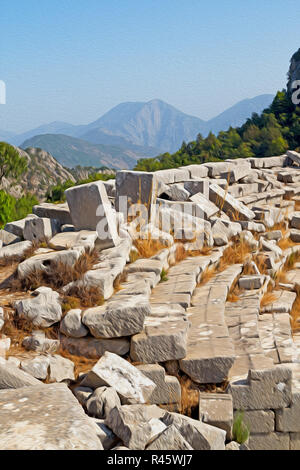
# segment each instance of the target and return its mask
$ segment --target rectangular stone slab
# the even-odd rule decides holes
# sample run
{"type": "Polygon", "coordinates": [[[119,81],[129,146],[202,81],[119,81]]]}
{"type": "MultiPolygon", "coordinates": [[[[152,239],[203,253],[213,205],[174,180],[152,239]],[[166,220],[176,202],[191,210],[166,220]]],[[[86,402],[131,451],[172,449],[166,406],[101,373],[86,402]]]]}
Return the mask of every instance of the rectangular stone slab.
{"type": "Polygon", "coordinates": [[[12,390],[6,390],[0,391],[0,449],[5,450],[102,450],[103,448],[93,425],[77,400],[65,384],[53,384],[49,385],[33,386],[12,390]]]}

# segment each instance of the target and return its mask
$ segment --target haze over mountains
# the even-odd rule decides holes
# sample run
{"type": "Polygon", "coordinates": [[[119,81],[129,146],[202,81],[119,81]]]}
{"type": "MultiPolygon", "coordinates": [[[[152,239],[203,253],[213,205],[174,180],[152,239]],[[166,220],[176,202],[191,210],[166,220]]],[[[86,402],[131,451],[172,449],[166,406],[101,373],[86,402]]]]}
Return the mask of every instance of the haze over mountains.
{"type": "Polygon", "coordinates": [[[210,131],[217,133],[222,130],[226,130],[231,126],[240,126],[255,112],[260,113],[272,102],[274,95],[266,94],[250,99],[243,100],[209,121],[205,121],[197,117],[187,115],[161,100],[153,100],[146,103],[142,102],[128,102],[120,104],[109,111],[97,120],[87,125],[74,125],[58,121],[41,126],[19,135],[0,131],[0,139],[25,148],[30,147],[39,147],[51,153],[61,164],[70,167],[80,164],[99,166],[104,165],[117,168],[132,168],[137,160],[142,157],[152,157],[164,152],[174,152],[181,146],[182,142],[194,140],[199,132],[205,137],[210,131]]]}

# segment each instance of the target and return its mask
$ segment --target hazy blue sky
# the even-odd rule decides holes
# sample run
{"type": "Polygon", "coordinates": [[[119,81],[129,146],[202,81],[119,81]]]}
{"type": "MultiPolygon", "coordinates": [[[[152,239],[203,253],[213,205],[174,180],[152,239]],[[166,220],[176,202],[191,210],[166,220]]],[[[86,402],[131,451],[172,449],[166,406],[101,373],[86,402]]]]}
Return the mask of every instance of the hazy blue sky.
{"type": "Polygon", "coordinates": [[[7,84],[7,105],[0,105],[0,129],[20,132],[44,123],[59,120],[78,124],[93,121],[113,106],[125,101],[148,101],[157,97],[190,114],[206,119],[210,118],[242,99],[265,93],[272,93],[285,86],[290,57],[300,46],[300,4],[299,0],[158,0],[1,0],[0,19],[0,78],[7,84]]]}

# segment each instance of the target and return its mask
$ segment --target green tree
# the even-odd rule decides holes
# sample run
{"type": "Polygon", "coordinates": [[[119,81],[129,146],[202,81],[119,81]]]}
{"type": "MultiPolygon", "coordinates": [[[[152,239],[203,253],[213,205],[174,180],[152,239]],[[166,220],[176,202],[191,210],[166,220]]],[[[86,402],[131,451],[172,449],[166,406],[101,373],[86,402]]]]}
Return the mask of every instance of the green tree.
{"type": "Polygon", "coordinates": [[[25,157],[21,157],[16,149],[12,146],[4,142],[0,142],[0,186],[4,177],[6,178],[11,177],[17,179],[26,171],[27,167],[27,161],[25,157]]]}

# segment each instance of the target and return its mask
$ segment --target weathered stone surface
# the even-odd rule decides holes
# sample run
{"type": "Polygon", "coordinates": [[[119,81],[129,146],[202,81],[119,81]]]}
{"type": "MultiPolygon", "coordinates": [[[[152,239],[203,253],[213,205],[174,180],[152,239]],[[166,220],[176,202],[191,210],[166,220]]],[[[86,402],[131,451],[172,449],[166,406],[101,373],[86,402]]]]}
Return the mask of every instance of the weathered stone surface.
{"type": "Polygon", "coordinates": [[[4,450],[99,450],[103,449],[102,445],[93,426],[76,399],[64,384],[52,384],[21,388],[17,390],[6,390],[0,391],[0,447],[4,450]]]}
{"type": "Polygon", "coordinates": [[[2,242],[3,246],[5,246],[19,242],[23,239],[5,230],[0,230],[0,241],[2,242]]]}
{"type": "Polygon", "coordinates": [[[86,407],[86,403],[89,398],[93,393],[93,389],[92,389],[88,387],[78,386],[72,390],[74,394],[79,402],[83,407],[86,407]]]}
{"type": "MultiPolygon", "coordinates": [[[[83,252],[83,247],[82,250],[77,249],[73,249],[54,252],[43,253],[37,254],[27,259],[18,265],[18,278],[23,279],[33,272],[38,271],[43,271],[48,272],[51,270],[52,266],[58,263],[62,263],[68,266],[73,266],[83,252]]],[[[25,243],[31,244],[31,242],[27,241],[25,243]]]]}
{"type": "Polygon", "coordinates": [[[199,402],[199,420],[218,428],[222,429],[226,432],[227,440],[230,440],[232,436],[233,414],[233,406],[232,399],[231,395],[226,394],[204,393],[200,393],[199,402]]]}
{"type": "Polygon", "coordinates": [[[21,369],[27,373],[40,380],[44,380],[47,378],[48,374],[48,370],[50,363],[50,358],[47,356],[41,356],[43,355],[29,359],[23,360],[21,363],[21,369]]]}
{"type": "Polygon", "coordinates": [[[146,445],[151,442],[155,436],[159,434],[166,427],[158,420],[164,413],[162,410],[154,405],[127,405],[119,407],[114,407],[110,412],[104,423],[121,439],[125,446],[133,450],[141,450],[145,449],[146,445]]]}
{"type": "Polygon", "coordinates": [[[49,382],[59,382],[73,380],[75,379],[74,370],[74,363],[70,360],[59,355],[55,355],[50,357],[49,382]]]}
{"type": "Polygon", "coordinates": [[[146,315],[150,313],[149,300],[142,295],[136,296],[127,296],[123,295],[121,303],[119,300],[111,300],[106,306],[93,308],[89,309],[85,311],[82,320],[84,324],[88,327],[92,335],[97,338],[113,338],[125,336],[129,336],[142,331],[146,315]]]}
{"type": "Polygon", "coordinates": [[[248,427],[250,431],[250,435],[253,434],[267,434],[275,431],[275,416],[274,411],[270,410],[255,410],[251,411],[243,411],[243,421],[248,427]]]}
{"type": "Polygon", "coordinates": [[[95,389],[104,385],[112,387],[116,390],[120,397],[122,402],[128,404],[146,403],[155,388],[155,384],[149,379],[141,373],[138,369],[128,362],[115,354],[108,352],[106,352],[88,374],[82,385],[90,386],[95,389]]]}
{"type": "Polygon", "coordinates": [[[190,197],[190,199],[196,206],[193,211],[193,215],[197,217],[208,219],[216,214],[220,210],[217,206],[201,193],[198,193],[190,197]]]}
{"type": "Polygon", "coordinates": [[[290,450],[300,450],[300,433],[290,433],[290,450]]]}
{"type": "Polygon", "coordinates": [[[209,190],[209,196],[210,200],[220,208],[233,220],[243,220],[247,221],[251,220],[255,218],[255,213],[246,206],[240,202],[235,199],[216,184],[211,184],[209,190]]]}
{"type": "Polygon", "coordinates": [[[163,189],[163,193],[159,196],[176,201],[186,201],[190,198],[190,193],[186,190],[182,184],[178,183],[169,186],[165,186],[163,189]]]}
{"type": "Polygon", "coordinates": [[[104,420],[96,418],[90,418],[90,420],[93,420],[97,427],[96,431],[99,438],[103,446],[104,450],[111,450],[109,449],[117,450],[121,450],[125,449],[128,450],[130,449],[123,447],[125,448],[116,447],[120,442],[120,440],[105,424],[104,420]]]}
{"type": "Polygon", "coordinates": [[[61,321],[60,326],[60,331],[65,335],[69,337],[78,338],[85,337],[88,333],[88,329],[83,325],[81,317],[81,309],[72,309],[67,313],[61,321]]]}
{"type": "Polygon", "coordinates": [[[277,410],[276,411],[276,430],[282,432],[300,432],[300,394],[298,391],[297,393],[293,393],[292,397],[292,401],[289,407],[277,410]]]}
{"type": "Polygon", "coordinates": [[[228,393],[232,393],[234,409],[241,410],[274,409],[278,409],[286,407],[290,405],[292,396],[291,393],[291,384],[292,374],[290,369],[284,366],[280,366],[269,370],[250,370],[246,380],[239,380],[230,384],[228,388],[228,393]]]}
{"type": "Polygon", "coordinates": [[[55,236],[50,239],[50,246],[58,250],[68,249],[81,246],[85,247],[88,249],[93,249],[97,240],[98,236],[96,231],[81,230],[80,232],[68,231],[56,234],[55,236]]]}
{"type": "Polygon", "coordinates": [[[38,385],[42,384],[39,381],[27,373],[19,369],[15,366],[7,363],[0,363],[0,390],[5,389],[15,389],[29,386],[38,385]]]}
{"type": "Polygon", "coordinates": [[[159,450],[194,450],[190,445],[179,432],[175,425],[171,425],[166,428],[152,443],[147,446],[146,450],[152,450],[150,451],[159,450]]]}
{"type": "Polygon", "coordinates": [[[73,224],[76,230],[96,230],[98,234],[99,243],[103,249],[117,246],[120,242],[117,231],[116,219],[112,210],[111,204],[108,198],[103,181],[95,182],[73,187],[65,191],[66,196],[73,224]]]}
{"type": "Polygon", "coordinates": [[[21,318],[25,318],[30,321],[31,321],[34,326],[46,328],[61,320],[62,311],[58,293],[47,287],[40,287],[34,291],[33,295],[30,298],[14,302],[18,314],[21,318]]]}
{"type": "Polygon", "coordinates": [[[0,248],[0,259],[3,258],[12,258],[10,257],[22,258],[26,253],[32,246],[32,243],[29,241],[21,241],[23,242],[14,243],[0,248]]]}
{"type": "Polygon", "coordinates": [[[58,351],[60,343],[59,340],[55,340],[49,339],[45,337],[45,333],[42,331],[34,331],[31,336],[25,337],[22,343],[22,345],[25,349],[43,353],[53,353],[58,351]]]}
{"type": "Polygon", "coordinates": [[[33,212],[36,216],[44,218],[55,219],[59,221],[62,225],[67,224],[71,224],[72,222],[69,209],[67,203],[58,204],[48,203],[41,203],[43,204],[33,206],[33,212]]]}
{"type": "Polygon", "coordinates": [[[135,208],[140,211],[135,204],[143,205],[145,212],[144,216],[148,218],[151,213],[152,205],[155,204],[156,196],[159,192],[159,181],[166,183],[174,183],[174,175],[171,181],[167,180],[163,181],[159,178],[158,173],[130,171],[124,170],[117,172],[116,178],[116,210],[123,213],[123,214],[127,222],[127,215],[135,216],[139,215],[135,208]]]}
{"type": "Polygon", "coordinates": [[[4,311],[2,307],[0,307],[0,332],[4,324],[4,311]]]}
{"type": "Polygon", "coordinates": [[[17,221],[7,223],[4,228],[4,230],[13,234],[22,239],[24,238],[23,235],[24,230],[26,221],[33,218],[36,218],[36,215],[30,214],[25,218],[17,221]]]}
{"type": "Polygon", "coordinates": [[[130,356],[135,361],[147,363],[163,362],[174,359],[180,359],[186,356],[187,340],[187,332],[189,325],[189,323],[183,319],[177,319],[161,322],[158,320],[153,319],[152,322],[145,326],[145,328],[143,332],[133,336],[131,339],[130,356]]]}
{"type": "Polygon", "coordinates": [[[239,281],[239,285],[240,289],[244,289],[248,290],[259,289],[262,287],[265,280],[265,276],[255,275],[248,275],[240,277],[239,281]]]}
{"type": "Polygon", "coordinates": [[[43,218],[38,217],[26,220],[24,229],[23,234],[24,239],[34,242],[39,242],[48,239],[52,238],[60,229],[60,225],[61,225],[59,221],[55,219],[43,218]]]}
{"type": "Polygon", "coordinates": [[[103,338],[97,339],[92,337],[72,338],[61,335],[60,340],[61,345],[63,349],[74,355],[81,356],[94,359],[100,358],[107,351],[122,356],[128,353],[130,348],[130,344],[129,339],[125,337],[121,338],[112,338],[114,339],[103,338]]]}
{"type": "Polygon", "coordinates": [[[179,382],[176,377],[166,375],[164,368],[158,364],[145,364],[137,366],[137,367],[143,374],[155,383],[156,387],[148,399],[148,403],[153,404],[167,404],[180,403],[181,399],[181,387],[179,382]]]}
{"type": "Polygon", "coordinates": [[[250,436],[248,444],[249,450],[290,450],[290,438],[288,433],[279,433],[273,432],[275,433],[261,434],[250,434],[250,436]]]}
{"type": "Polygon", "coordinates": [[[210,341],[199,341],[192,347],[192,338],[189,342],[188,351],[186,357],[180,360],[180,368],[196,382],[199,383],[220,383],[227,379],[229,371],[234,362],[235,356],[232,344],[229,338],[224,337],[222,338],[214,338],[210,341]]]}
{"type": "Polygon", "coordinates": [[[115,390],[111,387],[98,387],[92,394],[88,399],[86,403],[86,408],[89,415],[93,417],[100,418],[106,418],[111,410],[115,407],[121,406],[120,398],[115,390]]]}
{"type": "Polygon", "coordinates": [[[300,229],[300,212],[294,212],[293,216],[290,223],[291,223],[291,227],[296,229],[300,229]]]}
{"type": "Polygon", "coordinates": [[[174,413],[166,412],[161,419],[166,426],[174,425],[194,450],[225,450],[225,442],[226,432],[222,430],[180,414],[174,413]]]}

